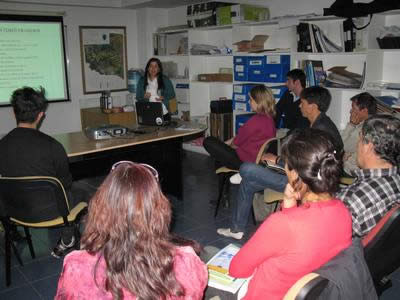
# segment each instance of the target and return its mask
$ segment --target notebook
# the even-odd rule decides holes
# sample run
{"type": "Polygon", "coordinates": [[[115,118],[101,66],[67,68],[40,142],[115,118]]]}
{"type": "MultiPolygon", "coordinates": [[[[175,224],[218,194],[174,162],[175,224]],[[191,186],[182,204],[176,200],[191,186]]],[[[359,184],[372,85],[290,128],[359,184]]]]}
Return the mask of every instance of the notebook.
{"type": "Polygon", "coordinates": [[[136,102],[136,108],[138,124],[141,125],[160,126],[165,125],[165,120],[164,120],[162,104],[161,102],[155,102],[140,101],[136,102]]]}

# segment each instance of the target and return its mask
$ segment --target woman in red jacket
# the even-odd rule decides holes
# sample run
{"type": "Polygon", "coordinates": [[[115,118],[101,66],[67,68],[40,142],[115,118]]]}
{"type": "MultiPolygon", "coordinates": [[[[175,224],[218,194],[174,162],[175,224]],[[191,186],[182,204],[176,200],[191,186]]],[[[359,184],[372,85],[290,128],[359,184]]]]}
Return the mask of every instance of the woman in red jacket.
{"type": "Polygon", "coordinates": [[[232,277],[246,277],[253,276],[249,283],[248,289],[244,299],[282,299],[289,288],[304,275],[317,269],[350,245],[352,232],[350,213],[339,199],[334,198],[334,194],[338,190],[342,164],[340,155],[336,152],[330,137],[324,132],[317,129],[303,129],[295,132],[288,136],[282,148],[282,157],[286,163],[285,167],[289,182],[285,189],[282,210],[268,217],[252,237],[241,249],[231,262],[229,272],[232,277]]]}
{"type": "Polygon", "coordinates": [[[237,135],[233,138],[224,142],[214,137],[207,137],[203,143],[204,147],[208,152],[216,161],[219,166],[225,166],[229,168],[239,170],[240,166],[243,162],[255,162],[259,150],[262,144],[269,139],[276,136],[276,130],[274,121],[275,113],[275,100],[273,95],[271,89],[263,85],[257,85],[250,90],[250,104],[252,111],[256,112],[239,130],[237,135]]]}
{"type": "Polygon", "coordinates": [[[169,226],[171,218],[171,210],[169,200],[162,194],[158,181],[158,172],[149,165],[123,161],[113,165],[112,170],[91,200],[86,227],[81,240],[81,250],[73,252],[66,256],[55,299],[126,299],[202,299],[208,276],[206,266],[193,251],[194,242],[179,240],[169,234],[169,226]]]}

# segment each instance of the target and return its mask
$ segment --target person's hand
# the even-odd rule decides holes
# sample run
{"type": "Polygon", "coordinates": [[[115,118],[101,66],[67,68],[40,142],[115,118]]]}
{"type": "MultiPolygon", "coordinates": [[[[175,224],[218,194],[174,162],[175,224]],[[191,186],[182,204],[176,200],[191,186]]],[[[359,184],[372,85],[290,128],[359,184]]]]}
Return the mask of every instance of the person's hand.
{"type": "Polygon", "coordinates": [[[284,193],[282,206],[285,208],[289,208],[293,207],[297,205],[297,200],[300,200],[301,196],[301,193],[299,192],[295,192],[294,188],[288,183],[285,188],[284,193]]]}
{"type": "Polygon", "coordinates": [[[357,125],[361,123],[361,118],[359,114],[354,112],[352,112],[350,116],[350,123],[354,124],[352,125],[357,125]]]}
{"type": "Polygon", "coordinates": [[[224,143],[230,146],[231,146],[233,142],[233,138],[226,140],[224,143]]]}
{"type": "Polygon", "coordinates": [[[347,161],[352,155],[352,153],[346,152],[345,153],[343,156],[343,161],[347,161]]]}
{"type": "Polygon", "coordinates": [[[144,94],[144,98],[149,99],[151,97],[151,93],[147,92],[144,94]]]}
{"type": "Polygon", "coordinates": [[[156,100],[161,102],[162,100],[163,102],[164,97],[162,96],[160,96],[156,98],[156,100]]]}
{"type": "Polygon", "coordinates": [[[261,161],[268,161],[275,164],[276,162],[276,160],[277,156],[273,154],[269,153],[264,153],[261,158],[261,161]]]}

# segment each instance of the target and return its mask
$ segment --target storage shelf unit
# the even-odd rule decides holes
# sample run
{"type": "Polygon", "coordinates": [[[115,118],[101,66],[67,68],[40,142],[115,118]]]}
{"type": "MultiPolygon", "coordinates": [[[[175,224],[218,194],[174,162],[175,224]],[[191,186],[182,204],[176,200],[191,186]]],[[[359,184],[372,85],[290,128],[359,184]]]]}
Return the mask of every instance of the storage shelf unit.
{"type": "MultiPolygon", "coordinates": [[[[328,88],[332,95],[332,102],[328,114],[340,129],[344,128],[348,121],[351,103],[349,99],[356,94],[364,91],[368,91],[375,95],[399,95],[400,91],[396,90],[381,89],[371,85],[371,83],[384,81],[400,83],[400,49],[380,49],[376,39],[379,35],[381,26],[400,25],[400,11],[393,11],[374,15],[369,26],[364,30],[357,32],[357,46],[354,52],[320,53],[298,52],[296,26],[292,26],[281,28],[277,20],[236,24],[224,26],[216,26],[187,29],[189,54],[183,62],[179,56],[166,56],[162,59],[172,59],[176,61],[180,70],[188,68],[189,72],[190,86],[189,97],[190,115],[194,116],[209,113],[209,100],[221,97],[232,97],[232,84],[239,83],[253,83],[249,81],[235,81],[231,84],[227,83],[197,82],[197,75],[201,73],[211,73],[218,72],[219,68],[233,68],[233,60],[231,55],[190,55],[190,49],[193,44],[208,44],[220,47],[226,46],[233,49],[233,56],[289,55],[291,59],[291,68],[299,67],[302,60],[322,60],[325,71],[334,66],[347,66],[348,71],[362,74],[365,66],[365,80],[363,86],[359,89],[328,88]],[[249,53],[237,52],[234,43],[243,40],[249,40],[258,34],[269,35],[264,44],[264,49],[281,49],[277,51],[269,51],[261,53],[249,53]]],[[[333,41],[337,44],[342,44],[343,36],[343,18],[318,16],[303,19],[299,21],[315,24],[333,41]]],[[[279,85],[283,83],[265,83],[270,86],[279,85]]],[[[369,19],[365,17],[364,22],[369,19]]]]}

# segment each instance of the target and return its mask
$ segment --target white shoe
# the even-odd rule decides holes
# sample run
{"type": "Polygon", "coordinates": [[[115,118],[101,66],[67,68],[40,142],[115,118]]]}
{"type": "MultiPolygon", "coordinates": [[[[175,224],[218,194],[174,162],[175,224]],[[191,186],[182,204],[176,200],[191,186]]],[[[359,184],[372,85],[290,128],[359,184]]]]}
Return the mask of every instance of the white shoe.
{"type": "Polygon", "coordinates": [[[231,237],[238,240],[242,239],[242,238],[244,234],[243,232],[232,232],[230,228],[219,228],[218,230],[217,228],[217,233],[224,236],[229,237],[231,237]]]}
{"type": "Polygon", "coordinates": [[[240,174],[241,173],[237,173],[233,175],[230,178],[230,182],[233,184],[240,184],[242,180],[242,178],[240,174]]]}

